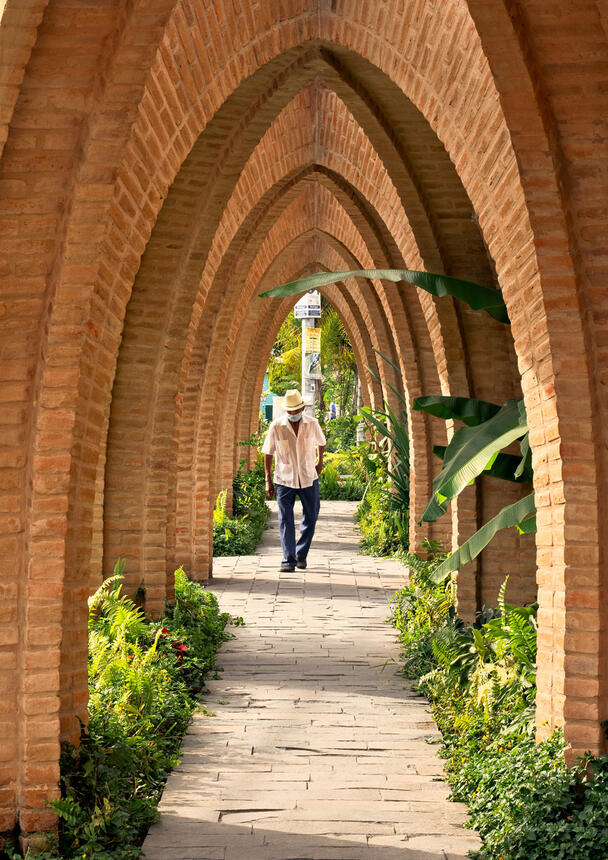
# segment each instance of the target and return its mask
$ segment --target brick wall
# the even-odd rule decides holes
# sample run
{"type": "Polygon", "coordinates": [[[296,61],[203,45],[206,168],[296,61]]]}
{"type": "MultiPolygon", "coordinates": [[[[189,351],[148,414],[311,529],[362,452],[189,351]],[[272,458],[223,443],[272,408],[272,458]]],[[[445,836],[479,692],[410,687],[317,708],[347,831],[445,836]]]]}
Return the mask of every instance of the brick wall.
{"type": "MultiPolygon", "coordinates": [[[[530,420],[539,526],[536,545],[507,534],[460,576],[459,606],[470,615],[479,598],[491,603],[505,574],[510,574],[509,600],[540,599],[538,725],[563,724],[573,751],[601,748],[600,721],[607,717],[604,531],[605,419],[606,115],[606,12],[604,0],[460,0],[369,3],[321,0],[195,3],[191,0],[7,1],[0,24],[0,423],[0,563],[3,567],[0,682],[5,693],[0,724],[0,831],[12,828],[17,816],[26,835],[54,824],[43,800],[57,794],[59,739],[77,737],[76,716],[86,717],[86,597],[122,554],[127,557],[129,588],[145,585],[147,610],[160,613],[177,563],[201,580],[211,575],[211,512],[218,490],[230,484],[240,451],[234,446],[255,428],[259,392],[270,345],[291,303],[256,298],[268,286],[314,269],[405,266],[467,277],[502,289],[513,325],[507,329],[451,301],[436,301],[410,287],[364,283],[326,289],[353,341],[368,403],[380,403],[398,377],[373,351],[378,348],[398,364],[407,401],[422,393],[464,394],[500,402],[523,392],[530,420]],[[362,369],[376,367],[380,384],[362,369]]],[[[452,515],[426,531],[415,526],[438,466],[430,448],[447,437],[442,423],[413,412],[410,416],[412,441],[412,542],[429,533],[455,545],[518,491],[496,485],[463,494],[452,515]]]]}

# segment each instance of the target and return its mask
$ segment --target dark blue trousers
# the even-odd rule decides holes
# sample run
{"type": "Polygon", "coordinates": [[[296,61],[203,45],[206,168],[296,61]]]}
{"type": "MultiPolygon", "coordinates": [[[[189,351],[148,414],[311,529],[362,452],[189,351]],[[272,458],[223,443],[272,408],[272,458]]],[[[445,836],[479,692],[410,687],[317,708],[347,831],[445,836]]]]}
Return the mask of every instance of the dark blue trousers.
{"type": "Polygon", "coordinates": [[[278,518],[284,561],[294,566],[297,559],[306,559],[314,533],[320,509],[320,495],[318,478],[312,486],[304,488],[293,488],[277,484],[275,485],[276,497],[278,505],[278,518]],[[294,515],[294,507],[296,495],[300,497],[303,510],[303,515],[300,526],[300,536],[296,545],[294,515]]]}

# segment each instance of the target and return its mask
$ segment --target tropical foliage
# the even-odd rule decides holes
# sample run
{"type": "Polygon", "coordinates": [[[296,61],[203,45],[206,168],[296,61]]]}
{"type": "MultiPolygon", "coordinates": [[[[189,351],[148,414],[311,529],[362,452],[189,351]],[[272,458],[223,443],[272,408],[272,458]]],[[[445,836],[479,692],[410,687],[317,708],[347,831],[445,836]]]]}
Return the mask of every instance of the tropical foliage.
{"type": "MultiPolygon", "coordinates": [[[[226,501],[227,491],[223,490],[218,496],[213,514],[213,550],[215,556],[249,555],[253,553],[259,542],[270,514],[270,509],[266,503],[264,465],[262,454],[258,454],[254,466],[250,471],[246,467],[246,459],[241,460],[239,468],[233,482],[233,512],[230,516],[226,510],[226,501]]],[[[260,441],[256,438],[245,443],[255,445],[260,441]]]]}
{"type": "Polygon", "coordinates": [[[357,371],[355,358],[348,335],[341,320],[334,308],[322,299],[321,335],[322,379],[322,398],[326,405],[334,401],[337,405],[339,416],[350,417],[357,407],[353,402],[357,371]]]}
{"type": "MultiPolygon", "coordinates": [[[[321,330],[322,381],[321,386],[322,401],[328,406],[330,402],[336,402],[340,416],[352,415],[354,394],[357,375],[356,361],[348,335],[336,311],[323,297],[321,317],[318,323],[321,330]]],[[[293,309],[282,324],[272,349],[269,361],[269,387],[273,394],[282,397],[288,388],[301,388],[302,333],[300,322],[295,319],[293,309]]]]}
{"type": "Polygon", "coordinates": [[[363,278],[369,280],[382,280],[396,283],[403,282],[419,287],[437,297],[452,296],[461,300],[476,310],[483,310],[504,324],[509,322],[505,304],[500,291],[467,281],[443,275],[404,269],[373,269],[361,270],[317,273],[298,280],[280,285],[261,294],[261,297],[285,297],[336,283],[347,281],[351,278],[363,278]]]}
{"type": "Polygon", "coordinates": [[[481,860],[545,860],[550,857],[562,860],[601,860],[608,855],[608,756],[587,757],[570,770],[564,762],[564,741],[559,731],[538,745],[534,737],[534,710],[536,662],[536,606],[516,607],[506,603],[507,582],[502,586],[495,610],[484,610],[473,625],[467,625],[456,615],[454,579],[437,583],[433,572],[446,556],[437,543],[427,544],[425,557],[410,554],[405,558],[411,573],[409,583],[392,598],[392,620],[400,635],[402,670],[432,702],[434,716],[443,734],[447,776],[455,799],[468,803],[472,826],[483,836],[483,847],[474,855],[481,860]]]}
{"type": "Polygon", "coordinates": [[[269,385],[271,392],[278,396],[283,396],[288,389],[295,388],[300,389],[301,385],[301,326],[295,318],[292,310],[281,326],[271,352],[268,368],[269,372],[269,385]]]}
{"type": "Polygon", "coordinates": [[[325,422],[324,430],[327,442],[326,447],[326,453],[334,453],[343,452],[356,448],[356,438],[357,426],[360,420],[360,416],[347,413],[325,422]]]}
{"type": "Polygon", "coordinates": [[[377,556],[390,556],[406,550],[409,543],[409,511],[391,491],[388,482],[377,479],[369,485],[357,510],[356,516],[362,534],[361,551],[367,554],[377,556]]]}
{"type": "Polygon", "coordinates": [[[324,460],[324,467],[319,476],[319,484],[321,500],[360,500],[364,494],[368,478],[361,455],[356,446],[351,446],[342,450],[326,454],[324,460]]]}
{"type": "MultiPolygon", "coordinates": [[[[397,498],[402,509],[409,511],[410,476],[409,441],[406,402],[401,393],[393,386],[389,385],[398,402],[398,409],[394,411],[386,399],[384,403],[384,409],[372,409],[368,407],[363,407],[362,416],[380,443],[380,449],[385,451],[384,463],[390,484],[390,490],[397,498]]],[[[400,370],[387,358],[379,353],[383,359],[391,365],[400,377],[400,370]]],[[[379,381],[379,377],[369,368],[371,374],[379,381]]]]}
{"type": "MultiPolygon", "coordinates": [[[[433,451],[445,461],[441,472],[434,483],[433,494],[423,514],[423,521],[434,521],[445,513],[450,502],[470,483],[484,472],[511,481],[532,481],[531,458],[523,400],[512,400],[501,406],[467,398],[430,396],[418,398],[413,407],[445,419],[459,419],[466,425],[455,433],[449,445],[445,447],[436,446],[433,451]],[[502,450],[516,439],[520,440],[522,457],[518,459],[502,450]]],[[[483,310],[500,322],[509,323],[506,307],[499,291],[470,282],[441,275],[409,270],[383,269],[317,273],[299,280],[280,285],[261,295],[269,297],[289,296],[310,289],[347,281],[352,278],[410,283],[438,297],[451,295],[475,309],[483,310]]],[[[534,497],[532,493],[525,501],[504,509],[478,532],[435,572],[436,578],[445,578],[454,570],[477,556],[500,529],[516,525],[522,534],[534,532],[536,528],[534,497]],[[521,513],[521,520],[513,519],[521,513]]],[[[386,426],[394,435],[397,427],[407,428],[404,416],[386,414],[386,426]]]]}
{"type": "Polygon", "coordinates": [[[82,726],[80,746],[64,745],[61,760],[61,798],[51,804],[60,819],[58,847],[39,857],[94,858],[98,860],[128,860],[141,856],[140,846],[150,824],[157,819],[156,807],[167,775],[176,763],[182,736],[198,703],[205,677],[213,668],[217,649],[229,637],[225,628],[230,621],[243,622],[219,611],[215,595],[189,580],[180,567],[175,573],[175,600],[161,621],[149,622],[138,607],[122,592],[124,563],[119,561],[113,574],[89,600],[89,725],[82,726]]]}
{"type": "MultiPolygon", "coordinates": [[[[422,521],[434,521],[445,513],[449,503],[481,474],[519,483],[531,482],[533,476],[526,415],[523,400],[510,400],[502,406],[474,399],[434,396],[414,399],[413,408],[447,420],[456,418],[466,425],[456,431],[447,447],[435,446],[434,451],[443,460],[443,467],[433,482],[433,494],[422,516],[422,521]],[[521,456],[503,453],[502,449],[508,446],[519,439],[521,456]]],[[[535,516],[534,493],[530,494],[500,510],[498,514],[485,524],[434,571],[433,575],[438,582],[476,557],[487,545],[499,530],[516,526],[522,534],[535,531],[535,516]]]]}

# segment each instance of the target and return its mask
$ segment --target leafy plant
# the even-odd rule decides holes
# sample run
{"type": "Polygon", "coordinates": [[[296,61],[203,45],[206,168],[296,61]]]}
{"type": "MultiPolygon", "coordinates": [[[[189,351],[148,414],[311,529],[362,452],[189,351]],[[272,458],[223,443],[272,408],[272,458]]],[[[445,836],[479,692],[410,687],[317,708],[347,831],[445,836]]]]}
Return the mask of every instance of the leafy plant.
{"type": "Polygon", "coordinates": [[[560,730],[538,745],[534,738],[534,709],[536,661],[536,606],[519,607],[506,604],[506,579],[499,593],[496,609],[484,609],[470,627],[457,617],[453,578],[438,584],[433,571],[446,557],[437,543],[425,545],[425,557],[409,554],[403,557],[410,570],[409,583],[392,597],[391,618],[401,641],[403,674],[418,681],[419,689],[430,698],[435,718],[443,734],[447,776],[455,799],[469,804],[470,823],[483,837],[483,847],[473,855],[480,860],[605,860],[608,853],[608,756],[584,757],[575,768],[567,768],[564,758],[564,741],[560,730]]]}
{"type": "Polygon", "coordinates": [[[492,464],[500,451],[512,442],[526,434],[528,430],[525,411],[522,400],[510,400],[489,418],[473,426],[465,426],[455,433],[443,456],[443,468],[433,482],[433,495],[422,516],[422,521],[435,521],[445,512],[448,502],[461,493],[463,489],[492,464]]]}
{"type": "MultiPolygon", "coordinates": [[[[246,467],[246,460],[242,459],[233,483],[233,514],[229,515],[226,510],[226,490],[219,493],[213,515],[213,548],[215,556],[245,555],[253,553],[262,535],[271,511],[266,503],[263,460],[259,453],[254,466],[250,471],[246,467]]],[[[251,444],[250,439],[244,444],[251,444]]]]}
{"type": "MultiPolygon", "coordinates": [[[[348,335],[339,316],[333,307],[322,296],[322,314],[320,322],[321,334],[321,350],[323,379],[322,383],[323,399],[327,404],[333,400],[338,404],[339,416],[338,420],[350,418],[348,410],[351,404],[356,374],[356,361],[348,335]]],[[[335,423],[331,420],[330,426],[335,423]]]]}
{"type": "Polygon", "coordinates": [[[359,419],[358,416],[347,415],[341,415],[334,419],[327,422],[325,432],[327,444],[326,447],[326,452],[343,452],[353,447],[356,443],[356,430],[359,419]]]}
{"type": "Polygon", "coordinates": [[[499,321],[509,323],[505,304],[500,291],[467,281],[443,275],[404,269],[375,269],[373,270],[361,270],[317,273],[295,281],[283,284],[261,294],[260,297],[285,297],[321,287],[345,281],[351,278],[362,278],[370,280],[382,280],[394,282],[406,282],[416,286],[438,297],[445,296],[453,296],[468,304],[471,308],[483,310],[499,321]]]}
{"type": "Polygon", "coordinates": [[[499,530],[516,526],[521,530],[527,528],[528,523],[535,528],[535,519],[525,519],[535,513],[534,493],[531,494],[504,508],[494,517],[486,523],[458,548],[454,552],[450,557],[445,559],[443,563],[437,567],[433,574],[434,580],[438,582],[443,581],[451,573],[475,558],[489,543],[494,536],[499,530]]]}
{"type": "Polygon", "coordinates": [[[319,477],[320,498],[326,500],[361,500],[366,487],[357,476],[350,474],[343,474],[341,467],[347,469],[352,461],[351,456],[327,462],[319,477]]]}
{"type": "MultiPolygon", "coordinates": [[[[398,413],[394,411],[385,399],[383,410],[364,407],[361,414],[372,430],[379,437],[381,446],[386,442],[388,446],[384,460],[386,471],[391,483],[391,490],[397,497],[401,506],[404,510],[409,509],[410,474],[409,441],[406,402],[403,396],[394,386],[389,383],[390,387],[397,398],[400,405],[398,413]]],[[[400,374],[399,368],[389,359],[377,350],[375,351],[400,374]]],[[[368,367],[369,372],[380,382],[380,378],[368,367]]]]}
{"type": "Polygon", "coordinates": [[[58,853],[51,856],[129,860],[141,856],[140,845],[150,824],[157,819],[156,806],[167,775],[176,762],[179,747],[207,673],[211,670],[218,647],[229,637],[225,629],[231,618],[220,611],[214,594],[189,581],[181,568],[175,574],[175,601],[161,622],[151,623],[134,603],[122,593],[124,562],[119,560],[112,575],[89,600],[89,723],[82,726],[79,746],[63,745],[61,759],[61,798],[51,803],[60,820],[58,853]]]}
{"type": "MultiPolygon", "coordinates": [[[[434,521],[446,512],[449,502],[478,477],[483,474],[512,481],[524,482],[533,480],[528,431],[523,400],[511,400],[502,406],[467,398],[433,396],[414,399],[414,408],[445,419],[460,419],[468,425],[456,431],[448,447],[435,446],[434,452],[443,459],[443,467],[433,484],[433,494],[422,516],[422,520],[434,521]],[[519,438],[522,457],[501,453],[501,449],[519,438]]],[[[434,571],[434,579],[439,582],[476,557],[488,544],[499,530],[516,526],[522,534],[534,532],[536,528],[534,493],[504,508],[493,518],[485,524],[434,571]]]]}
{"type": "Polygon", "coordinates": [[[361,551],[365,553],[378,556],[387,556],[406,550],[409,542],[409,511],[401,503],[400,499],[391,492],[389,486],[383,481],[377,480],[370,483],[357,510],[356,516],[362,533],[361,551]]]}

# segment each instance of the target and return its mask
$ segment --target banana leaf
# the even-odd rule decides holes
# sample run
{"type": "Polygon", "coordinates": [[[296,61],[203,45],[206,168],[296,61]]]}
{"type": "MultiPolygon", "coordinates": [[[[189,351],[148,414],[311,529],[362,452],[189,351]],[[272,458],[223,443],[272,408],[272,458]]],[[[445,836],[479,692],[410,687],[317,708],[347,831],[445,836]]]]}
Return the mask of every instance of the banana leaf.
{"type": "Polygon", "coordinates": [[[498,452],[516,439],[521,437],[528,431],[523,400],[509,400],[492,418],[477,426],[462,428],[455,433],[444,455],[442,470],[433,482],[433,495],[423,514],[421,521],[433,521],[437,519],[438,509],[434,499],[442,506],[444,501],[454,498],[488,466],[498,452]]]}
{"type": "Polygon", "coordinates": [[[433,395],[433,396],[418,397],[413,399],[413,408],[444,419],[457,419],[469,426],[476,426],[493,417],[501,409],[499,405],[471,398],[433,395]]]}
{"type": "Polygon", "coordinates": [[[336,283],[354,277],[395,282],[407,282],[420,288],[437,297],[452,296],[461,300],[475,310],[483,310],[500,322],[510,324],[506,307],[500,291],[471,282],[443,275],[404,269],[371,269],[361,270],[317,273],[292,282],[285,283],[262,293],[260,297],[277,297],[281,298],[336,283]]]}
{"type": "Polygon", "coordinates": [[[529,434],[526,434],[520,442],[520,447],[522,458],[515,473],[515,479],[521,478],[525,480],[533,481],[533,474],[531,452],[529,441],[529,434]]]}
{"type": "MultiPolygon", "coordinates": [[[[532,475],[523,471],[518,474],[518,469],[521,464],[521,458],[515,455],[499,453],[493,461],[484,470],[482,474],[487,476],[518,483],[532,482],[532,475]]],[[[434,445],[431,450],[439,459],[443,460],[448,446],[434,445]]]]}
{"type": "Polygon", "coordinates": [[[529,534],[537,532],[537,522],[536,513],[534,515],[518,523],[517,527],[520,534],[529,534]]]}
{"type": "Polygon", "coordinates": [[[430,580],[437,584],[446,580],[449,575],[474,559],[489,543],[498,531],[529,522],[526,518],[535,513],[534,492],[515,503],[504,508],[493,518],[485,524],[430,574],[430,580]]]}

